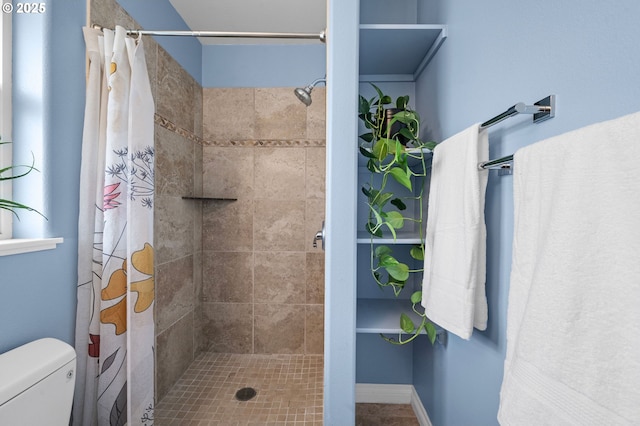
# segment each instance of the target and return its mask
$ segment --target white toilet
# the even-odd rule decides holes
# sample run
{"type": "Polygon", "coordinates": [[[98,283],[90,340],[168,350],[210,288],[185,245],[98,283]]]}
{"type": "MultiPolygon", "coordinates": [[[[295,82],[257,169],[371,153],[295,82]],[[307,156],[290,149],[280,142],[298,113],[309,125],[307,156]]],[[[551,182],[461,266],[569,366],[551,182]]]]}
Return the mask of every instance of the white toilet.
{"type": "Polygon", "coordinates": [[[31,342],[0,355],[0,425],[23,426],[41,425],[54,426],[68,426],[70,417],[75,383],[76,355],[73,348],[59,339],[45,338],[31,342]]]}

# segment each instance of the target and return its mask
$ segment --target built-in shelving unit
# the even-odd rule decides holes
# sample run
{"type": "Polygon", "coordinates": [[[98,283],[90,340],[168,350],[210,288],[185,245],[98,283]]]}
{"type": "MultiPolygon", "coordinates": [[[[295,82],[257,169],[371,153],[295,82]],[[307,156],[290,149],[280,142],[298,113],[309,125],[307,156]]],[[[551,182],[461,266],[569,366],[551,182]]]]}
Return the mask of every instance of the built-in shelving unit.
{"type": "Polygon", "coordinates": [[[447,25],[415,24],[360,24],[360,51],[359,55],[360,81],[415,81],[435,55],[447,36],[447,25]]]}
{"type": "MultiPolygon", "coordinates": [[[[419,76],[436,54],[447,36],[447,25],[415,24],[360,24],[359,64],[360,82],[370,81],[376,84],[388,82],[415,82],[419,76]]],[[[394,298],[387,295],[377,299],[373,290],[365,289],[357,300],[356,333],[382,333],[391,335],[401,333],[399,321],[401,312],[409,315],[417,325],[422,319],[412,311],[408,296],[411,290],[401,298],[394,298]]],[[[422,243],[418,230],[409,228],[398,231],[395,239],[390,235],[373,239],[373,244],[398,245],[412,245],[422,243]]],[[[372,243],[370,236],[365,230],[357,234],[357,242],[361,250],[365,249],[364,245],[372,243]]],[[[363,286],[369,285],[367,274],[360,274],[358,279],[363,286]]],[[[363,161],[361,157],[360,182],[366,175],[363,161]]],[[[438,334],[438,341],[443,342],[447,335],[440,328],[438,334]]],[[[413,282],[407,284],[417,289],[420,283],[413,282]]],[[[368,256],[359,256],[359,262],[365,262],[368,256]]],[[[429,150],[423,149],[424,153],[431,154],[429,150]]]]}

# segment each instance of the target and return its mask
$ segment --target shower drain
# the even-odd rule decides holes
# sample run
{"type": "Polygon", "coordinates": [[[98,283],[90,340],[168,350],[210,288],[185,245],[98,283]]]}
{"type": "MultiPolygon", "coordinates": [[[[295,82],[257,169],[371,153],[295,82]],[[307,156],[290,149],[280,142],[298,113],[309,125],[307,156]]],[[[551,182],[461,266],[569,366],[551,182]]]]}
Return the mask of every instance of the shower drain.
{"type": "Polygon", "coordinates": [[[257,393],[256,390],[250,387],[246,387],[237,391],[235,395],[235,398],[240,401],[247,401],[255,397],[257,393]]]}

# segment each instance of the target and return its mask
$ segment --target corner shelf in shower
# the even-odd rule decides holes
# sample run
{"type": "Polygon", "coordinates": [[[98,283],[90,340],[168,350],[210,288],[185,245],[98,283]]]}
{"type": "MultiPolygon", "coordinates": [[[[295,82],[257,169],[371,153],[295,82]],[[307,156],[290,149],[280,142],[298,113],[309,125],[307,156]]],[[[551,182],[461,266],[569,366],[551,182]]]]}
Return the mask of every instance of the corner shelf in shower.
{"type": "Polygon", "coordinates": [[[219,197],[215,197],[195,196],[182,196],[182,199],[189,200],[211,201],[237,201],[237,198],[219,197]]]}
{"type": "Polygon", "coordinates": [[[360,24],[359,64],[361,81],[415,81],[435,55],[447,36],[447,25],[419,24],[360,24]]]}

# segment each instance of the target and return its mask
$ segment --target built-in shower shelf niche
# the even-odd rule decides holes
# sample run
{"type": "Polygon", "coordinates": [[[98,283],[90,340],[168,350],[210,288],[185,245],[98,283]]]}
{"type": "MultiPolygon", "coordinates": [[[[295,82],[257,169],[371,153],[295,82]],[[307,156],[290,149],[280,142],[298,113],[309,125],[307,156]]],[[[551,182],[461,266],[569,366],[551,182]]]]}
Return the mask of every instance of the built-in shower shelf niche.
{"type": "Polygon", "coordinates": [[[237,198],[221,197],[217,197],[197,196],[182,196],[182,199],[189,200],[211,201],[237,201],[237,198]]]}
{"type": "Polygon", "coordinates": [[[359,64],[360,81],[415,81],[435,55],[447,36],[447,25],[419,24],[360,24],[359,64]]]}

